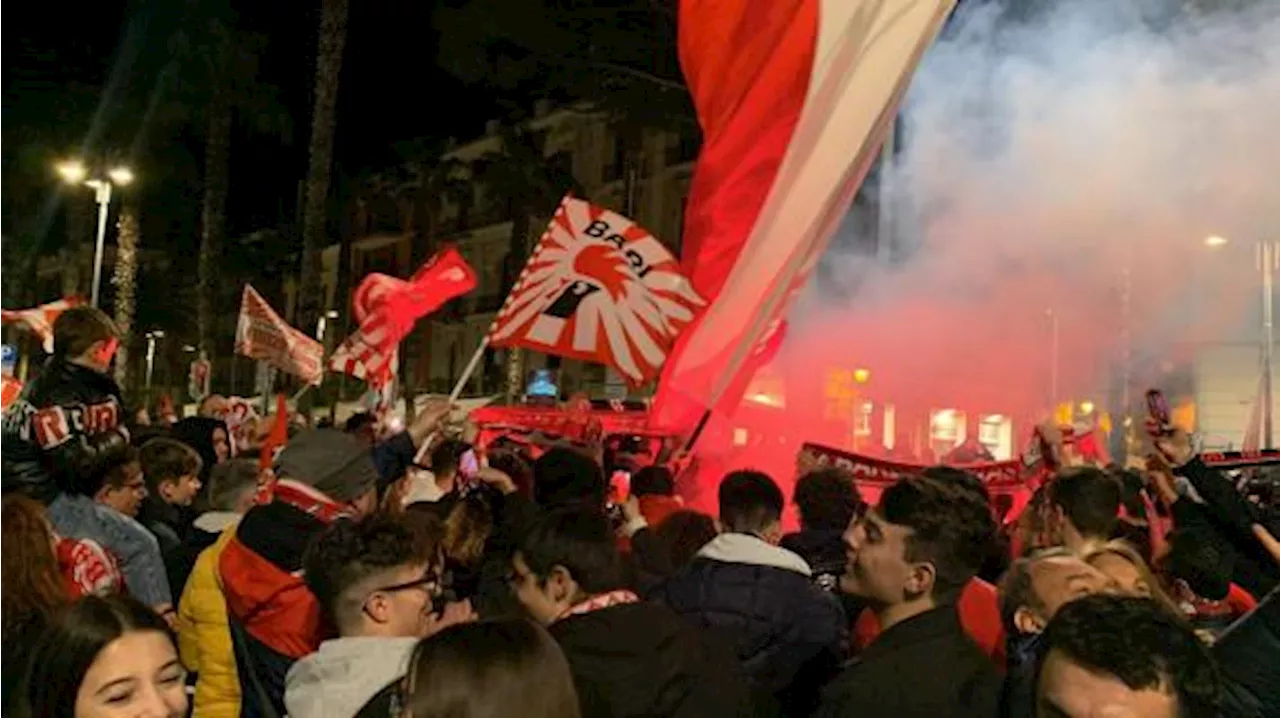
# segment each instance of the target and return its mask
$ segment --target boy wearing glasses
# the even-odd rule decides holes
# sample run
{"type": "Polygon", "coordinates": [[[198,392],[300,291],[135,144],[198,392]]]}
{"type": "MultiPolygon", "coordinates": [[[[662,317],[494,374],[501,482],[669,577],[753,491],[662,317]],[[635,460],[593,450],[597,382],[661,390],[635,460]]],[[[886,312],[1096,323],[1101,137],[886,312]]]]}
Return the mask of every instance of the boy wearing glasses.
{"type": "Polygon", "coordinates": [[[328,528],[308,550],[303,562],[307,586],[317,598],[326,621],[337,630],[338,638],[322,642],[318,651],[298,661],[289,671],[285,686],[285,704],[292,718],[320,718],[356,715],[366,704],[395,692],[418,640],[454,624],[475,619],[468,602],[442,604],[442,563],[439,545],[416,539],[413,531],[395,518],[380,516],[361,522],[339,521],[328,528]]]}

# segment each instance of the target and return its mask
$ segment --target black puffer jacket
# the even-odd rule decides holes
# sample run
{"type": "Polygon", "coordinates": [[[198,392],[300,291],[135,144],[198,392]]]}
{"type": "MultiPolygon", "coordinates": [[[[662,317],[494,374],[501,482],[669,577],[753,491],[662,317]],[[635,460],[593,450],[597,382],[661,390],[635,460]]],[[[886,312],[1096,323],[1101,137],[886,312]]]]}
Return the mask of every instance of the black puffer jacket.
{"type": "Polygon", "coordinates": [[[1275,659],[1280,655],[1280,587],[1268,594],[1257,607],[1227,630],[1214,645],[1212,651],[1219,664],[1226,686],[1223,715],[1228,718],[1280,717],[1280,670],[1275,659]]]}
{"type": "Polygon", "coordinates": [[[671,606],[675,611],[734,647],[737,656],[752,681],[755,700],[761,705],[771,704],[784,715],[805,715],[815,707],[821,686],[836,674],[847,652],[849,624],[836,598],[813,585],[807,564],[794,553],[774,547],[755,537],[739,534],[725,534],[710,542],[690,565],[656,590],[655,597],[671,606]]]}
{"type": "MultiPolygon", "coordinates": [[[[63,492],[76,492],[72,481],[92,460],[102,446],[117,443],[120,437],[127,439],[128,433],[124,426],[124,409],[120,391],[113,378],[54,356],[45,366],[40,376],[30,383],[4,414],[2,442],[2,486],[4,494],[15,490],[48,504],[63,492]]],[[[81,487],[91,496],[95,487],[81,487]]]]}
{"type": "Polygon", "coordinates": [[[612,606],[561,620],[549,628],[568,659],[585,718],[742,718],[753,714],[746,680],[725,647],[686,623],[664,606],[645,602],[612,606]]]}

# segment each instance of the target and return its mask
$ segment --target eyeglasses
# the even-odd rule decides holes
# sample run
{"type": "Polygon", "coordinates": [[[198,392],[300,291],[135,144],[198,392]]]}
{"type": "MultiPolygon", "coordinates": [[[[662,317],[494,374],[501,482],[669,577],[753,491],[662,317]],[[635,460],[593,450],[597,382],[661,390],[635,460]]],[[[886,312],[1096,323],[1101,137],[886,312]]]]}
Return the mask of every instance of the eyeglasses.
{"type": "Polygon", "coordinates": [[[425,591],[433,598],[439,597],[443,592],[443,583],[438,575],[434,573],[428,573],[420,578],[406,582],[377,588],[372,592],[395,593],[415,589],[421,589],[425,591]]]}

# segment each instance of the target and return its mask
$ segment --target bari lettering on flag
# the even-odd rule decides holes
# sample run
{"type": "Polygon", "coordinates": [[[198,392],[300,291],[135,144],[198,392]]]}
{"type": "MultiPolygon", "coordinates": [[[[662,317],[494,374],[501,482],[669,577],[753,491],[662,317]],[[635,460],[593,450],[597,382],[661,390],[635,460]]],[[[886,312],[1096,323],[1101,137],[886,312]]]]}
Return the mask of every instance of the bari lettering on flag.
{"type": "Polygon", "coordinates": [[[246,284],[242,296],[242,304],[236,332],[235,352],[254,359],[264,361],[282,371],[297,376],[310,383],[318,385],[323,377],[323,346],[317,341],[291,326],[280,317],[251,285],[246,284]]]}
{"type": "Polygon", "coordinates": [[[447,302],[474,289],[477,283],[476,274],[454,246],[447,246],[427,261],[408,281],[378,273],[371,273],[362,280],[353,297],[353,313],[359,328],[346,338],[330,358],[329,368],[361,379],[376,387],[388,386],[398,369],[398,345],[411,330],[417,320],[437,310],[447,302]]]}
{"type": "Polygon", "coordinates": [[[491,347],[521,347],[564,357],[602,363],[614,368],[633,387],[655,378],[677,337],[705,304],[681,272],[676,259],[655,237],[630,219],[571,196],[564,197],[488,333],[491,347]]]}
{"type": "Polygon", "coordinates": [[[709,409],[728,415],[737,407],[751,371],[767,356],[793,298],[802,289],[877,155],[916,66],[955,4],[955,0],[680,0],[680,58],[705,139],[695,169],[686,212],[683,261],[694,286],[711,304],[681,339],[663,375],[653,409],[653,424],[685,432],[709,409]]]}
{"type": "Polygon", "coordinates": [[[21,310],[0,310],[0,323],[7,324],[16,324],[26,327],[40,338],[45,353],[53,353],[53,325],[59,315],[66,310],[77,305],[83,304],[83,300],[76,297],[71,297],[42,305],[31,309],[21,310]]]}

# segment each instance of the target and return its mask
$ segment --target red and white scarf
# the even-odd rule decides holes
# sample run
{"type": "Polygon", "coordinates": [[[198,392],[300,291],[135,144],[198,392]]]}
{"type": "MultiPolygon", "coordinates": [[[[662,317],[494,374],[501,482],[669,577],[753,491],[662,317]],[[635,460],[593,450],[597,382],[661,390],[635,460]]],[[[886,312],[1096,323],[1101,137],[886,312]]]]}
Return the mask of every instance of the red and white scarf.
{"type": "Polygon", "coordinates": [[[587,614],[599,610],[615,606],[638,603],[640,598],[633,592],[629,590],[617,590],[594,596],[571,607],[561,614],[557,620],[562,620],[568,617],[587,614]]]}

